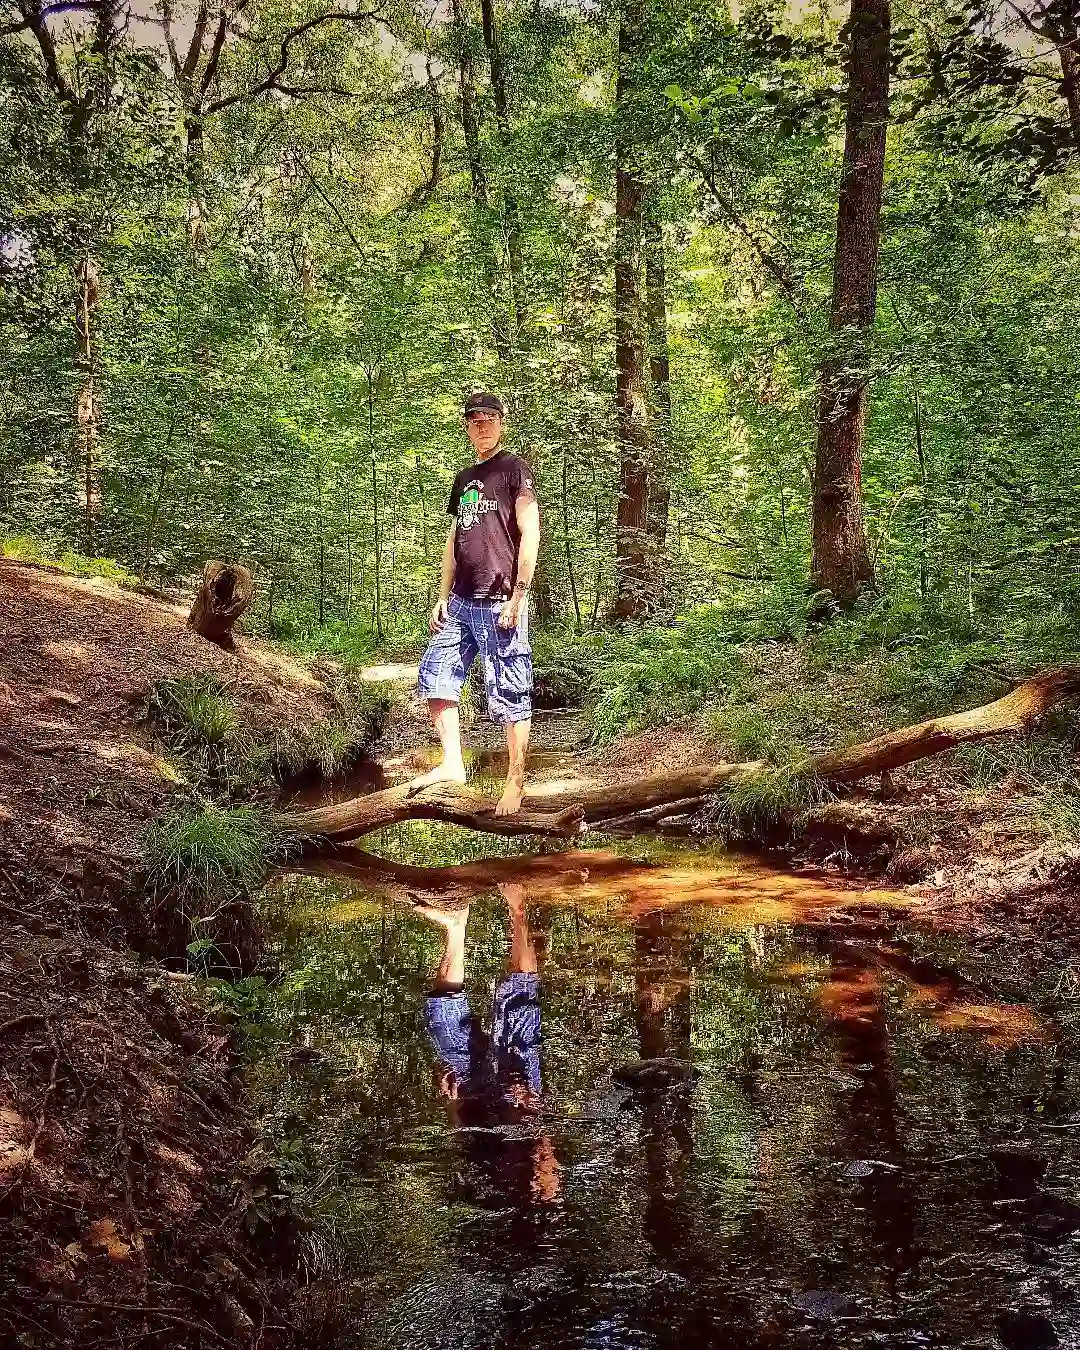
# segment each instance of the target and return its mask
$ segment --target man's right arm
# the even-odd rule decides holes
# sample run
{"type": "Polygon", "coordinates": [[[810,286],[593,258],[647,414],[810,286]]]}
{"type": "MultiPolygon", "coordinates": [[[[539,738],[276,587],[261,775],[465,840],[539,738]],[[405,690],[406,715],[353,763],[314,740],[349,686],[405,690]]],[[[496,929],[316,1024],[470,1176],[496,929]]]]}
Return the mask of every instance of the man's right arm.
{"type": "Polygon", "coordinates": [[[432,612],[429,626],[432,632],[438,631],[445,623],[448,617],[447,607],[456,569],[455,548],[457,521],[452,520],[444,548],[441,569],[439,598],[432,612]]]}

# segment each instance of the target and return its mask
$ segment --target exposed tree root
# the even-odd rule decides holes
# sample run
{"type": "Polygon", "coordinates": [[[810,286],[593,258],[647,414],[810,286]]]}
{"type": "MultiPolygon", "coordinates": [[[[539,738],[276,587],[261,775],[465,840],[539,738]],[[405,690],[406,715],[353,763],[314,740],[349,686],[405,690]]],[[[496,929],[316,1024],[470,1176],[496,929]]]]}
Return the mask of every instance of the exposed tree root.
{"type": "MultiPolygon", "coordinates": [[[[522,811],[511,817],[495,816],[494,801],[457,784],[440,783],[415,792],[405,785],[305,812],[279,816],[277,825],[295,840],[315,843],[353,840],[385,826],[410,819],[440,820],[491,833],[552,835],[570,837],[584,833],[588,825],[625,824],[633,817],[656,818],[659,808],[684,813],[706,798],[766,772],[770,766],[761,760],[714,765],[615,785],[547,792],[541,786],[526,793],[522,811]]],[[[1026,733],[1050,707],[1080,692],[1080,664],[1048,668],[1027,679],[1002,698],[973,709],[901,728],[859,745],[818,756],[805,769],[807,779],[850,785],[872,774],[879,774],[961,745],[1005,735],[1026,733]]]]}

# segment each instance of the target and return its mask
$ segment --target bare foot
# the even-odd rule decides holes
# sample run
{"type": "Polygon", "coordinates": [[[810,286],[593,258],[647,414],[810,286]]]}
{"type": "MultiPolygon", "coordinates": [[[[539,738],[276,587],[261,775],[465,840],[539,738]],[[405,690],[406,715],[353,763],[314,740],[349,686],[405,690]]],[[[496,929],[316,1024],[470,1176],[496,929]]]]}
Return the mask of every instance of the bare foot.
{"type": "Polygon", "coordinates": [[[410,795],[415,793],[430,785],[442,782],[450,782],[464,785],[466,781],[466,771],[463,763],[448,764],[444,761],[428,772],[410,781],[409,786],[410,795]]]}
{"type": "Polygon", "coordinates": [[[512,776],[507,778],[503,793],[495,809],[496,816],[505,816],[517,814],[521,806],[524,784],[523,780],[512,776]]]}
{"type": "Polygon", "coordinates": [[[511,912],[523,913],[525,908],[526,894],[524,885],[516,882],[500,882],[497,887],[511,912]]]}
{"type": "Polygon", "coordinates": [[[413,900],[413,911],[449,933],[456,929],[465,930],[469,914],[469,906],[453,910],[445,910],[433,905],[413,900]]]}

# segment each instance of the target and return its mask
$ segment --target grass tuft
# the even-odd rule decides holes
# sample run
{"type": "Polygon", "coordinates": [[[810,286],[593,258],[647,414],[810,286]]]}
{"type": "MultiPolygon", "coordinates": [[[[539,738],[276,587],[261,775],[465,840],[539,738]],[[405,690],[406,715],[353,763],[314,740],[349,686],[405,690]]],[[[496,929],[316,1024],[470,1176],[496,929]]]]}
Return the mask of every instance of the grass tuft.
{"type": "Polygon", "coordinates": [[[157,682],[150,691],[149,710],[172,737],[189,746],[220,747],[236,735],[237,726],[234,708],[220,683],[214,675],[206,672],[194,673],[157,682]]]}
{"type": "Polygon", "coordinates": [[[224,807],[206,801],[196,806],[178,807],[152,822],[144,834],[143,850],[151,886],[164,890],[177,888],[200,899],[221,902],[255,890],[263,881],[268,863],[281,843],[266,811],[251,805],[224,807]]]}
{"type": "Polygon", "coordinates": [[[763,832],[795,823],[811,807],[819,803],[827,796],[828,790],[820,781],[807,772],[805,764],[789,763],[777,766],[770,766],[735,783],[729,791],[715,799],[710,819],[714,827],[723,838],[731,841],[759,837],[763,832]]]}

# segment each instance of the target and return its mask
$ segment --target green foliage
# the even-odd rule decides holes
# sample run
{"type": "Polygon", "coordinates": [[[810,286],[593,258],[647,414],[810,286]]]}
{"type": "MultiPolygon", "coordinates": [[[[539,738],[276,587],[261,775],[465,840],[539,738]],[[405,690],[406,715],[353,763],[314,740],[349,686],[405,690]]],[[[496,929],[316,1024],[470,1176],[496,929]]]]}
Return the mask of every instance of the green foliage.
{"type": "Polygon", "coordinates": [[[120,584],[137,585],[139,580],[113,559],[94,557],[87,557],[60,544],[55,544],[31,535],[0,535],[0,556],[7,558],[56,567],[73,575],[103,578],[120,584]]]}
{"type": "Polygon", "coordinates": [[[194,746],[206,750],[221,747],[238,734],[235,710],[217,676],[208,672],[195,673],[159,681],[152,688],[149,698],[149,711],[160,723],[173,741],[182,746],[194,746]]]}
{"type": "Polygon", "coordinates": [[[250,805],[223,807],[210,802],[175,807],[151,823],[145,831],[142,847],[151,886],[164,892],[177,887],[194,903],[218,902],[253,892],[261,884],[270,860],[279,844],[266,810],[250,805]]]}
{"type": "MultiPolygon", "coordinates": [[[[652,724],[672,721],[699,710],[709,693],[719,688],[740,689],[750,673],[735,642],[730,614],[715,608],[704,608],[691,613],[673,624],[594,640],[591,658],[584,658],[592,670],[592,699],[588,713],[597,739],[604,741],[623,731],[633,732],[652,724]]],[[[573,665],[574,657],[563,656],[563,664],[573,665]]]]}

